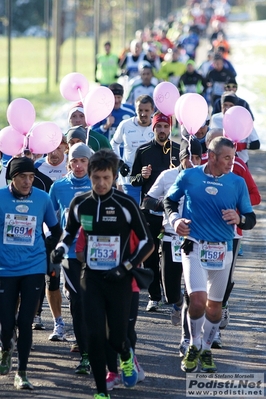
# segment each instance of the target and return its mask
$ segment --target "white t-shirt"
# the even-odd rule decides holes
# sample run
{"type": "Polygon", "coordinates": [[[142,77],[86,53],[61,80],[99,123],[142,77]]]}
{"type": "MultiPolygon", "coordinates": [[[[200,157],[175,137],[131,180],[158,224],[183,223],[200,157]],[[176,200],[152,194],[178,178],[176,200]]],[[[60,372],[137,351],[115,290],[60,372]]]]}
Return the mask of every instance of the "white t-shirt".
{"type": "Polygon", "coordinates": [[[42,160],[38,160],[35,165],[36,168],[54,181],[58,180],[65,176],[68,172],[67,167],[67,156],[65,155],[63,160],[59,165],[55,166],[52,165],[48,163],[47,157],[43,158],[42,160]]]}

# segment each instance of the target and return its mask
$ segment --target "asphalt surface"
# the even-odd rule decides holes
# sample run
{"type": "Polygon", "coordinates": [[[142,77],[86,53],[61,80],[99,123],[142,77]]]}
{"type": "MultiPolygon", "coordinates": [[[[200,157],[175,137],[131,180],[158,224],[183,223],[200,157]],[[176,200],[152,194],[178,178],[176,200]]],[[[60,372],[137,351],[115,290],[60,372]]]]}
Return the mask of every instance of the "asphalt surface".
{"type": "MultiPolygon", "coordinates": [[[[264,373],[265,369],[266,347],[266,316],[265,312],[266,294],[265,260],[266,236],[265,230],[266,216],[266,181],[265,177],[266,161],[266,152],[260,151],[250,151],[250,169],[259,188],[262,198],[261,204],[255,207],[257,218],[257,226],[251,231],[245,232],[242,245],[244,256],[238,258],[235,274],[235,287],[229,301],[231,318],[229,326],[222,332],[223,348],[213,350],[214,357],[219,373],[264,373]]],[[[145,309],[147,302],[147,292],[141,291],[139,313],[136,329],[138,336],[136,351],[139,362],[145,371],[146,378],[133,389],[127,389],[122,386],[111,392],[111,399],[133,399],[137,398],[154,399],[170,398],[175,399],[186,398],[186,375],[180,369],[180,359],[178,349],[180,337],[180,326],[175,327],[170,324],[170,305],[162,305],[156,313],[147,313],[145,309]]],[[[42,317],[47,330],[33,332],[34,348],[31,352],[28,367],[28,377],[35,387],[34,391],[16,391],[13,387],[13,383],[16,366],[16,350],[13,356],[13,369],[8,376],[0,376],[0,398],[36,398],[43,399],[74,398],[79,399],[92,398],[95,391],[95,386],[93,376],[78,376],[73,373],[79,361],[79,353],[70,353],[71,342],[73,335],[70,314],[67,301],[63,298],[63,316],[66,323],[67,337],[68,341],[60,342],[51,342],[47,339],[53,328],[52,315],[45,301],[42,317]]]]}

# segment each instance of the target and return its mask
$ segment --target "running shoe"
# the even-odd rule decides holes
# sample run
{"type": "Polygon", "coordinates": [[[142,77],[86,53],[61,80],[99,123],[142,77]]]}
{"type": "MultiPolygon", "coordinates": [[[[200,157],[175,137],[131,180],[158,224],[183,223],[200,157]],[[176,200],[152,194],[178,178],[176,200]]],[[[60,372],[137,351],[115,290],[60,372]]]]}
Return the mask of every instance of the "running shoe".
{"type": "Polygon", "coordinates": [[[147,303],[146,311],[151,312],[156,312],[154,311],[158,310],[159,306],[159,302],[157,301],[149,300],[148,305],[147,303]]]}
{"type": "Polygon", "coordinates": [[[181,363],[181,370],[183,370],[185,372],[192,372],[197,370],[198,366],[199,357],[200,353],[200,348],[199,351],[195,345],[189,345],[189,347],[185,357],[184,358],[181,363]]]}
{"type": "Polygon", "coordinates": [[[12,350],[6,351],[1,350],[0,353],[0,375],[6,375],[11,371],[12,367],[12,350]]]}
{"type": "Polygon", "coordinates": [[[145,374],[143,369],[138,362],[136,355],[134,355],[134,361],[136,369],[138,373],[138,378],[137,382],[142,382],[145,378],[145,374]]]}
{"type": "Polygon", "coordinates": [[[211,350],[203,350],[201,353],[199,358],[201,363],[201,372],[212,373],[216,372],[217,370],[217,368],[214,362],[213,363],[213,358],[211,350]]]}
{"type": "Polygon", "coordinates": [[[221,329],[225,329],[229,323],[230,319],[230,314],[228,304],[226,306],[222,307],[222,316],[219,328],[221,329]]]}
{"type": "Polygon", "coordinates": [[[171,321],[172,325],[177,326],[179,323],[180,325],[181,319],[182,305],[180,306],[173,304],[173,306],[171,314],[171,321]]]}
{"type": "Polygon", "coordinates": [[[61,323],[55,323],[53,333],[49,336],[49,340],[52,341],[64,341],[65,337],[65,323],[63,322],[61,323]]]}
{"type": "Polygon", "coordinates": [[[15,374],[14,383],[14,387],[17,389],[27,389],[32,390],[34,389],[33,385],[29,382],[27,376],[26,371],[19,371],[15,374]]]}
{"type": "Polygon", "coordinates": [[[190,344],[190,340],[188,339],[183,339],[180,343],[179,349],[179,353],[180,357],[184,357],[186,354],[188,350],[190,344]]]}
{"type": "Polygon", "coordinates": [[[212,343],[212,348],[221,349],[222,347],[221,333],[220,330],[218,330],[215,335],[214,339],[212,343]]]}
{"type": "Polygon", "coordinates": [[[90,363],[88,358],[88,354],[84,353],[81,358],[80,363],[76,368],[75,371],[76,374],[90,374],[91,366],[90,368],[90,363]]]}
{"type": "Polygon", "coordinates": [[[106,375],[106,380],[107,390],[110,391],[114,389],[112,388],[115,388],[121,384],[121,379],[119,374],[111,372],[108,372],[107,377],[106,375]]]}
{"type": "Polygon", "coordinates": [[[35,330],[45,330],[45,327],[42,321],[41,316],[37,315],[34,318],[32,325],[32,329],[35,330]]]}
{"type": "Polygon", "coordinates": [[[238,253],[238,256],[243,256],[244,254],[243,253],[243,249],[241,243],[240,245],[238,253]]]}
{"type": "Polygon", "coordinates": [[[138,374],[134,361],[134,355],[132,350],[130,350],[130,358],[126,361],[122,361],[124,360],[120,359],[120,366],[122,374],[122,381],[124,385],[125,386],[129,388],[133,387],[137,384],[138,380],[138,374]]]}
{"type": "Polygon", "coordinates": [[[96,394],[94,395],[94,399],[102,399],[103,398],[110,399],[110,395],[108,395],[106,396],[105,394],[101,393],[100,394],[96,394]]]}

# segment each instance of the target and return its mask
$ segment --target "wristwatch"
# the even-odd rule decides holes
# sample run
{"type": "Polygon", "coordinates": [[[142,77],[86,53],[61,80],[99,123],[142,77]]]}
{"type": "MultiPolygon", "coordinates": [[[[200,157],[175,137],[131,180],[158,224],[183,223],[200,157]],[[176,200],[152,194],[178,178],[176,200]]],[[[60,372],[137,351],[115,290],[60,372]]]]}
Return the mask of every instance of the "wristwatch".
{"type": "Polygon", "coordinates": [[[123,264],[127,271],[130,271],[133,267],[133,265],[128,261],[124,262],[123,263],[123,264]]]}
{"type": "Polygon", "coordinates": [[[246,217],[244,215],[240,215],[240,224],[243,224],[241,225],[245,224],[246,220],[246,217]]]}

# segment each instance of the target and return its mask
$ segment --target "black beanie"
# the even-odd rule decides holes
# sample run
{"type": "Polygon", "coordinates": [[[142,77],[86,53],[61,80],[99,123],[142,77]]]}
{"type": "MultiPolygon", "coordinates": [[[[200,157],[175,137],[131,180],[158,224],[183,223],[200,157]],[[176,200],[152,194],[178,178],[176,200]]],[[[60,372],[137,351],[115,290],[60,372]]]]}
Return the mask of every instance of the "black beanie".
{"type": "Polygon", "coordinates": [[[181,142],[180,147],[179,158],[180,162],[185,158],[191,154],[192,155],[198,155],[200,158],[202,155],[202,149],[201,144],[198,139],[194,136],[190,135],[188,138],[188,140],[184,139],[181,142]]]}
{"type": "Polygon", "coordinates": [[[86,129],[81,125],[80,126],[76,126],[72,127],[68,130],[66,134],[67,142],[68,144],[70,140],[76,138],[80,140],[84,143],[86,143],[87,133],[86,129]]]}
{"type": "Polygon", "coordinates": [[[20,157],[16,158],[12,158],[9,162],[7,166],[6,177],[7,180],[10,180],[17,175],[22,173],[29,172],[35,173],[35,168],[32,159],[25,157],[20,157]]]}
{"type": "Polygon", "coordinates": [[[229,102],[235,105],[239,104],[238,103],[238,98],[235,94],[234,92],[224,92],[222,96],[221,97],[221,104],[223,104],[225,102],[229,102]]]}

